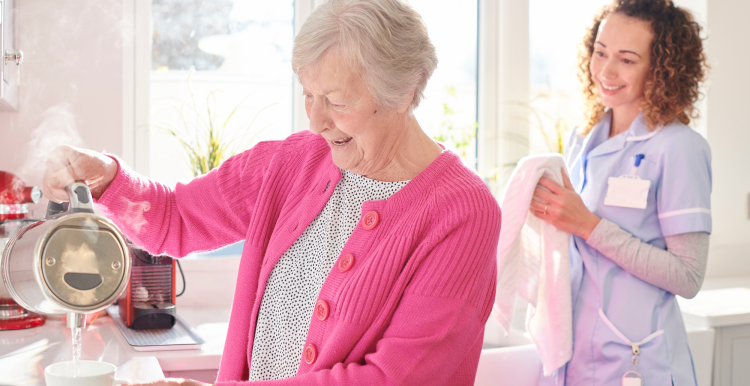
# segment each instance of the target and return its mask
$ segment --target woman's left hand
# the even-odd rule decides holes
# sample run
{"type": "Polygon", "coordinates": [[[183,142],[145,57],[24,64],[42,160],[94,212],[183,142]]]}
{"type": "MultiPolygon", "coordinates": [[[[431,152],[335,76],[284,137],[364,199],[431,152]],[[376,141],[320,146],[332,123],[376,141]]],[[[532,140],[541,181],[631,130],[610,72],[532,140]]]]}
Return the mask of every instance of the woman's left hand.
{"type": "Polygon", "coordinates": [[[537,217],[554,226],[560,230],[587,239],[601,219],[591,212],[585,205],[579,195],[575,192],[569,179],[564,170],[562,170],[563,186],[546,177],[541,177],[535,191],[531,205],[531,212],[537,217]],[[550,191],[545,190],[539,187],[542,186],[550,191]]]}
{"type": "Polygon", "coordinates": [[[128,383],[127,386],[213,386],[210,384],[201,382],[188,379],[170,378],[161,380],[143,383],[128,383]]]}

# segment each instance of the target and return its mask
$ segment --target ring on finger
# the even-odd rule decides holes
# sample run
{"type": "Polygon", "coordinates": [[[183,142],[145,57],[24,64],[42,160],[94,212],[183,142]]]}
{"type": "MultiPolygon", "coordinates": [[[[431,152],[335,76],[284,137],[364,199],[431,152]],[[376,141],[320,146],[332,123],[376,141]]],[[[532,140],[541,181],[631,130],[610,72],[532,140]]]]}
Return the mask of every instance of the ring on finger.
{"type": "Polygon", "coordinates": [[[547,214],[548,205],[545,205],[544,210],[544,215],[548,215],[547,214]]]}

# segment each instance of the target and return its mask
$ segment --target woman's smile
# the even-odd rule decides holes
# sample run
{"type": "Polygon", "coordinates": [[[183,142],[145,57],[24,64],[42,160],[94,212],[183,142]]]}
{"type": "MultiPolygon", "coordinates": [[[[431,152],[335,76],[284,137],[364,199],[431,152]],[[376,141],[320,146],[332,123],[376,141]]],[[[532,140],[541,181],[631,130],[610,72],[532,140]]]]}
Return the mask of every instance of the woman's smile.
{"type": "Polygon", "coordinates": [[[613,95],[617,93],[617,92],[625,87],[625,85],[613,85],[602,82],[604,81],[598,80],[601,87],[602,92],[606,95],[613,95]]]}
{"type": "Polygon", "coordinates": [[[342,138],[341,138],[330,141],[332,144],[333,145],[337,147],[345,147],[352,139],[352,137],[344,137],[342,138]]]}

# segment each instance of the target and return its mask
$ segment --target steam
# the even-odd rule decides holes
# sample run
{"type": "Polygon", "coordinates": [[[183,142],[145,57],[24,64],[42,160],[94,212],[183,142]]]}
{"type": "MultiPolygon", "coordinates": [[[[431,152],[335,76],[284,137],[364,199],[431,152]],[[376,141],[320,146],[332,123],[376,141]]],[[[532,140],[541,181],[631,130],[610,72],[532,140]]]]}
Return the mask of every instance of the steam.
{"type": "Polygon", "coordinates": [[[54,65],[58,70],[75,72],[78,68],[94,68],[101,62],[107,62],[105,57],[87,54],[113,47],[119,50],[126,44],[131,44],[134,34],[131,20],[126,20],[122,0],[98,0],[96,1],[82,1],[64,4],[51,1],[42,1],[47,4],[18,5],[24,14],[24,19],[31,22],[27,25],[22,25],[19,33],[23,36],[23,52],[41,57],[43,55],[54,61],[54,65]]]}
{"type": "MultiPolygon", "coordinates": [[[[17,17],[22,16],[23,23],[18,23],[19,48],[24,51],[25,61],[19,68],[19,111],[0,114],[0,126],[10,134],[9,143],[16,145],[0,162],[9,165],[1,168],[15,173],[28,185],[35,185],[41,188],[48,156],[57,146],[93,147],[96,151],[106,147],[116,152],[120,142],[109,140],[102,145],[102,136],[92,136],[99,128],[116,127],[120,102],[112,103],[108,98],[121,77],[122,53],[131,49],[134,42],[135,30],[134,7],[123,7],[122,0],[108,0],[65,2],[43,1],[17,2],[17,17]]],[[[47,199],[37,204],[29,204],[31,218],[43,217],[47,199]]],[[[145,222],[141,219],[132,221],[139,230],[145,222]]],[[[134,213],[143,212],[143,206],[136,205],[131,209],[134,213]]]]}
{"type": "Polygon", "coordinates": [[[143,213],[149,211],[151,207],[150,203],[146,201],[136,202],[131,201],[122,196],[121,200],[125,204],[126,208],[122,214],[123,215],[117,216],[126,229],[132,232],[136,235],[140,234],[141,228],[148,223],[143,213]]]}
{"type": "Polygon", "coordinates": [[[23,180],[28,182],[33,181],[42,181],[46,165],[48,155],[52,150],[61,145],[67,145],[79,147],[84,146],[84,142],[78,133],[76,127],[76,119],[71,110],[71,105],[68,103],[62,103],[46,110],[42,115],[43,121],[39,127],[32,132],[31,139],[26,145],[24,151],[25,155],[25,159],[18,173],[23,180]]]}
{"type": "MultiPolygon", "coordinates": [[[[121,0],[104,0],[61,3],[47,0],[34,2],[17,2],[16,19],[25,21],[19,24],[20,48],[24,51],[25,61],[20,67],[20,78],[19,111],[8,114],[8,125],[23,136],[14,134],[25,142],[29,131],[38,125],[40,115],[44,122],[32,133],[31,140],[23,149],[23,164],[10,170],[17,174],[28,184],[41,185],[47,154],[58,145],[84,146],[84,142],[78,134],[74,111],[84,111],[91,98],[92,86],[102,79],[102,74],[116,74],[111,67],[119,62],[113,60],[112,53],[123,52],[123,48],[133,46],[134,22],[131,9],[124,6],[121,0]],[[79,91],[79,84],[86,87],[79,91]]],[[[98,117],[89,113],[83,118],[88,122],[94,122],[98,117]]],[[[0,127],[4,122],[0,113],[0,127]]]]}

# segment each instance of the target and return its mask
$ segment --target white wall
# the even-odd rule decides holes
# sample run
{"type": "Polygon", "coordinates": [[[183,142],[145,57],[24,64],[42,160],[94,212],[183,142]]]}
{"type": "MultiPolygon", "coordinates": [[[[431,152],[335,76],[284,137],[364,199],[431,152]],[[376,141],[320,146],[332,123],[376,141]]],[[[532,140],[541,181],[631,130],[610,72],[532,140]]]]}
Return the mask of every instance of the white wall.
{"type": "Polygon", "coordinates": [[[709,0],[707,9],[708,29],[708,39],[706,43],[711,66],[708,96],[708,115],[707,130],[713,158],[713,190],[712,199],[713,227],[708,272],[708,277],[750,275],[750,222],[748,218],[750,186],[750,172],[748,156],[750,152],[750,129],[746,115],[750,104],[750,72],[747,67],[750,62],[750,53],[747,49],[746,39],[750,34],[750,25],[746,17],[750,12],[750,1],[709,0]]]}
{"type": "Polygon", "coordinates": [[[46,151],[61,143],[82,143],[88,148],[122,154],[122,43],[123,37],[121,0],[82,1],[78,0],[18,0],[19,47],[24,53],[24,61],[21,67],[20,94],[20,107],[18,112],[0,112],[0,169],[19,174],[29,184],[41,185],[46,151]]]}

